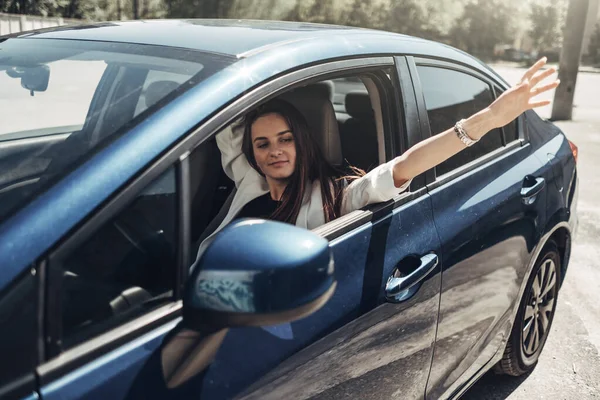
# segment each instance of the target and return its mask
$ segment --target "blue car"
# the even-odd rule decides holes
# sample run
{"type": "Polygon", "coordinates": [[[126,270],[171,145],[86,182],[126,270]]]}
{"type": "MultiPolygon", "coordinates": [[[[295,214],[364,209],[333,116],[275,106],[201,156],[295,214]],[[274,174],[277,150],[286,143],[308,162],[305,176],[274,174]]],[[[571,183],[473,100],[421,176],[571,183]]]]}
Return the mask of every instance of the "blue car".
{"type": "Polygon", "coordinates": [[[350,165],[369,170],[492,103],[509,85],[482,62],[446,45],[397,34],[352,28],[298,23],[212,20],[164,21],[106,23],[56,28],[0,37],[0,391],[1,399],[437,399],[458,398],[489,369],[517,376],[534,368],[549,333],[577,225],[577,149],[556,126],[529,110],[512,123],[489,133],[479,142],[412,180],[409,189],[387,202],[369,205],[310,231],[284,223],[254,219],[236,220],[221,231],[196,261],[198,247],[223,221],[237,188],[224,172],[215,136],[257,106],[273,98],[287,99],[305,116],[325,156],[333,165],[350,165]]]}

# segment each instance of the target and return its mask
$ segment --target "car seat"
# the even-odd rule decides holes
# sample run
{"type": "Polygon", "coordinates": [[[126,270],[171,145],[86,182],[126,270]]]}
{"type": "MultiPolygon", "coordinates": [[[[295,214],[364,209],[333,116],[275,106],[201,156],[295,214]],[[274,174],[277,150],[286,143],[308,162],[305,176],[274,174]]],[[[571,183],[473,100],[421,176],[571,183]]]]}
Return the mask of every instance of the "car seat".
{"type": "Polygon", "coordinates": [[[341,145],[344,157],[350,165],[354,166],[367,171],[378,165],[378,152],[377,131],[374,114],[368,93],[355,91],[348,93],[345,97],[345,104],[346,112],[351,116],[340,126],[341,145]]]}

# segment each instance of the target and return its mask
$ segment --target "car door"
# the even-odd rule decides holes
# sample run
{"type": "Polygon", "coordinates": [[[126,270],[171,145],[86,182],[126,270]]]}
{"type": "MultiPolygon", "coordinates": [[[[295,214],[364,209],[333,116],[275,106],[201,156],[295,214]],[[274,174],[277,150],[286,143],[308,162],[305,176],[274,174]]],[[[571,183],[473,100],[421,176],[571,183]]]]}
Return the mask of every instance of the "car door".
{"type": "MultiPolygon", "coordinates": [[[[227,398],[227,384],[247,385],[258,379],[238,397],[245,399],[275,399],[384,398],[423,399],[429,372],[438,313],[440,284],[439,241],[434,227],[430,198],[417,178],[409,193],[400,194],[390,202],[355,212],[323,226],[315,231],[329,240],[335,259],[337,287],[335,294],[323,308],[312,315],[288,326],[237,329],[230,332],[207,375],[212,385],[204,389],[209,398],[227,398]],[[263,377],[260,371],[278,363],[277,367],[263,377]],[[235,373],[247,378],[246,382],[235,382],[235,373]]],[[[392,149],[401,142],[404,149],[418,140],[418,120],[414,117],[415,101],[405,58],[397,58],[397,69],[388,69],[394,84],[385,75],[379,83],[387,81],[387,97],[382,97],[384,125],[394,129],[394,135],[386,136],[386,149],[392,149]]],[[[386,155],[389,160],[399,152],[386,155]]]]}
{"type": "MultiPolygon", "coordinates": [[[[435,222],[442,244],[442,284],[439,322],[431,374],[427,389],[427,398],[445,398],[454,394],[494,356],[505,344],[510,331],[514,307],[518,305],[520,289],[532,252],[545,223],[546,215],[545,168],[534,153],[522,130],[522,117],[509,126],[489,132],[480,142],[452,157],[437,167],[427,186],[431,197],[435,222]]],[[[439,133],[453,126],[456,121],[469,116],[490,104],[494,99],[493,81],[482,73],[447,62],[436,62],[426,59],[416,59],[413,67],[422,119],[429,122],[425,129],[427,135],[439,133]]]]}

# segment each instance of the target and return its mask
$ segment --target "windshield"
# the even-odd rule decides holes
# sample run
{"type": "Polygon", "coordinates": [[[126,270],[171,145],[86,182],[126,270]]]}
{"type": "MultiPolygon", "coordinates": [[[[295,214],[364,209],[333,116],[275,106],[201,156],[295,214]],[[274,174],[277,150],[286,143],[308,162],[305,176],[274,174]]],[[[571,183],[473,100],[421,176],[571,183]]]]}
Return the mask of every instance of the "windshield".
{"type": "Polygon", "coordinates": [[[63,175],[89,156],[102,144],[124,133],[135,124],[185,90],[231,63],[232,59],[226,56],[184,49],[121,43],[63,40],[12,38],[0,41],[0,222],[31,198],[50,182],[63,175]]]}

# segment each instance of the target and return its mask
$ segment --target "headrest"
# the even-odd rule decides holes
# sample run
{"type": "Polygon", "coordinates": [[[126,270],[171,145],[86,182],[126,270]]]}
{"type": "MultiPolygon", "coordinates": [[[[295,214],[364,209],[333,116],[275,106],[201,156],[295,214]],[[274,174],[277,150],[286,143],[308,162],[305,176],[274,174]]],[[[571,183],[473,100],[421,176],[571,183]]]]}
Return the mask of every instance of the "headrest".
{"type": "Polygon", "coordinates": [[[361,119],[368,118],[373,118],[374,114],[371,104],[369,95],[365,92],[354,91],[348,93],[345,97],[345,104],[346,112],[353,118],[361,119]]]}
{"type": "Polygon", "coordinates": [[[341,165],[343,161],[340,138],[338,128],[338,124],[333,106],[331,102],[332,88],[332,83],[325,81],[319,83],[298,88],[284,94],[280,98],[292,104],[303,114],[307,121],[314,138],[318,143],[324,155],[329,162],[334,165],[341,165]]]}
{"type": "Polygon", "coordinates": [[[144,92],[144,96],[146,107],[150,107],[176,89],[180,86],[177,82],[164,80],[162,81],[157,81],[153,82],[148,86],[144,92]]]}

